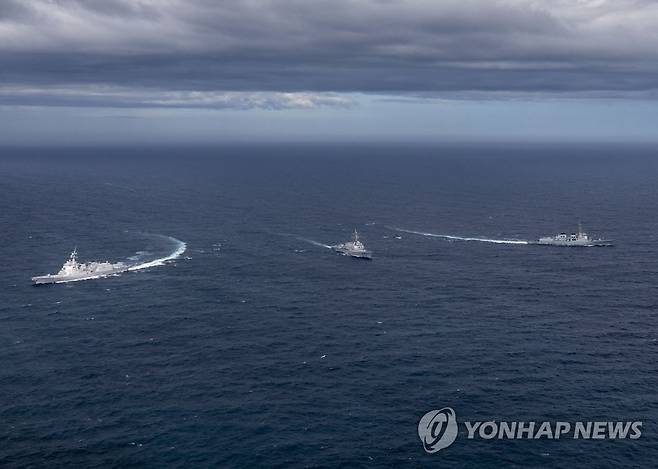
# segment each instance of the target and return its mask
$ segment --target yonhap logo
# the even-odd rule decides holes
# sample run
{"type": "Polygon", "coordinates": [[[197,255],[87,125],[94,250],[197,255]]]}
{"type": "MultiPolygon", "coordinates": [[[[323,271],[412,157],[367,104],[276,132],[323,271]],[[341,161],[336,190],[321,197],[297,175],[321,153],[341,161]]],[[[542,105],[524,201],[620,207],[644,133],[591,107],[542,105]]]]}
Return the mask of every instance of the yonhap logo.
{"type": "MultiPolygon", "coordinates": [[[[463,421],[465,439],[500,440],[512,439],[519,440],[562,440],[566,439],[583,440],[636,440],[642,436],[643,421],[507,421],[489,420],[487,421],[463,421]]],[[[455,411],[448,406],[439,410],[433,410],[425,414],[418,423],[418,433],[424,449],[428,453],[435,453],[451,445],[456,440],[459,430],[455,411]]]]}
{"type": "Polygon", "coordinates": [[[421,419],[418,425],[418,434],[423,443],[424,450],[429,453],[435,453],[451,445],[455,440],[458,433],[458,429],[455,411],[451,408],[447,407],[439,410],[433,410],[425,414],[421,419]]]}

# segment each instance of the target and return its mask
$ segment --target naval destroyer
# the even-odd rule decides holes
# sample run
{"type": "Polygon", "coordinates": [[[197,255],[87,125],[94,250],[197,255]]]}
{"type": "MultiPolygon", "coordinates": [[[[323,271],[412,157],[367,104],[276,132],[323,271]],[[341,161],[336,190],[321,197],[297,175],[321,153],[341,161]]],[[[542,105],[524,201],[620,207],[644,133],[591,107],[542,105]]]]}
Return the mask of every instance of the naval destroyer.
{"type": "Polygon", "coordinates": [[[42,276],[31,277],[35,285],[59,283],[91,279],[110,275],[123,272],[129,269],[129,265],[122,263],[97,262],[79,263],[77,260],[77,249],[75,249],[57,274],[50,274],[42,276]]]}
{"type": "Polygon", "coordinates": [[[341,254],[361,259],[366,259],[368,260],[372,258],[372,252],[366,249],[363,243],[359,239],[358,233],[355,229],[353,235],[353,240],[333,246],[332,247],[333,250],[341,254]]]}
{"type": "Polygon", "coordinates": [[[569,234],[563,232],[553,236],[540,237],[534,244],[555,246],[578,247],[607,246],[612,246],[612,241],[604,239],[592,239],[587,233],[583,231],[581,224],[579,223],[578,228],[578,232],[569,234]]]}

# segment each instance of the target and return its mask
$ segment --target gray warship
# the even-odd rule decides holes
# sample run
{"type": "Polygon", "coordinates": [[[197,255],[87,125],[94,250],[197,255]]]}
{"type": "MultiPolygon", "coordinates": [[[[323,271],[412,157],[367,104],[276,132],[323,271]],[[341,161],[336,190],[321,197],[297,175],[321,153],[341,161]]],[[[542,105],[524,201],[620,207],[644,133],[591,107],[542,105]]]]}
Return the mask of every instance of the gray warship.
{"type": "Polygon", "coordinates": [[[553,236],[540,237],[534,244],[555,246],[576,247],[610,246],[612,246],[612,241],[604,239],[593,239],[582,229],[582,225],[579,223],[578,228],[578,232],[569,234],[565,233],[564,232],[553,236]]]}
{"type": "Polygon", "coordinates": [[[359,240],[358,233],[355,229],[353,235],[353,240],[333,246],[332,245],[332,249],[338,253],[356,258],[370,260],[372,257],[372,252],[366,249],[363,243],[359,240]]]}
{"type": "Polygon", "coordinates": [[[129,269],[129,265],[122,263],[97,262],[79,263],[77,260],[77,249],[74,249],[69,258],[63,265],[58,273],[32,277],[32,280],[35,285],[61,283],[84,280],[92,279],[106,276],[126,271],[129,269]]]}

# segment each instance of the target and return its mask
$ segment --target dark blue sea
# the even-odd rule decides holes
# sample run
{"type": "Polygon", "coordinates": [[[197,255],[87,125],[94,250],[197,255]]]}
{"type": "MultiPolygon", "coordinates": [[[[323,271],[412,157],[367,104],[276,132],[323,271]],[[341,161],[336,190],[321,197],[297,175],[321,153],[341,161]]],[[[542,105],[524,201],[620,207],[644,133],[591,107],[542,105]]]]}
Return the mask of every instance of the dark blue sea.
{"type": "Polygon", "coordinates": [[[165,467],[486,467],[657,467],[658,453],[658,147],[625,145],[276,145],[79,148],[0,148],[0,467],[165,467]],[[640,439],[468,439],[462,421],[643,421],[640,439]],[[75,246],[82,261],[129,261],[153,266],[94,280],[35,287],[30,277],[57,272],[75,246]],[[452,407],[461,426],[455,444],[432,455],[424,451],[417,424],[426,411],[452,407]],[[613,248],[557,248],[489,241],[528,240],[576,228],[580,220],[589,233],[616,240],[613,248]],[[375,258],[364,262],[339,255],[324,246],[348,240],[355,227],[375,258]],[[475,241],[435,237],[430,234],[483,239],[475,241]]]}

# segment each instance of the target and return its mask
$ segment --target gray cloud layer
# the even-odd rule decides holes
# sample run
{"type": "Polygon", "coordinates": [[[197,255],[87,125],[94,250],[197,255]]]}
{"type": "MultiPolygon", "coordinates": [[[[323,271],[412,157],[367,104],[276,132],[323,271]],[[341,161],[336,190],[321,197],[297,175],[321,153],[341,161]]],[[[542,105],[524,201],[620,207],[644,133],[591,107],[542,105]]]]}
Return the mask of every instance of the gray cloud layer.
{"type": "Polygon", "coordinates": [[[269,108],[323,106],[346,105],[331,92],[422,93],[499,96],[517,93],[654,95],[658,85],[658,2],[651,0],[277,0],[1,0],[0,13],[0,102],[55,104],[138,103],[142,105],[224,107],[252,106],[269,108]],[[264,96],[263,92],[272,92],[274,102],[264,96]],[[76,86],[88,91],[75,94],[76,86]],[[89,86],[97,90],[90,98],[89,86]]]}

